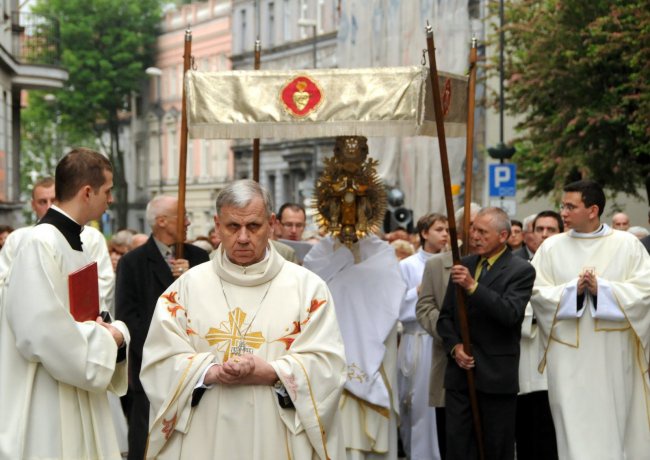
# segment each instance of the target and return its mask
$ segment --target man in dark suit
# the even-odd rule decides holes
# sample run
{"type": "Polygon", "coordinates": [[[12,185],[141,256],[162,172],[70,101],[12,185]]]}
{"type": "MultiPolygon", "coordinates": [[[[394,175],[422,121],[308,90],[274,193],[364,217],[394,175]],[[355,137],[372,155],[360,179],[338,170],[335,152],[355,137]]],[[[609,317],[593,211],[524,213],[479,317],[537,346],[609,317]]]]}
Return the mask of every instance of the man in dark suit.
{"type": "MultiPolygon", "coordinates": [[[[554,460],[558,458],[556,445],[555,430],[548,399],[548,386],[546,373],[540,374],[538,370],[539,358],[539,351],[542,347],[541,338],[531,304],[528,304],[522,327],[522,336],[520,346],[519,381],[520,392],[517,398],[516,419],[516,450],[518,459],[537,460],[554,460]]],[[[536,248],[539,248],[546,239],[564,231],[561,215],[551,210],[546,210],[537,214],[532,223],[533,232],[537,240],[536,248]]]]}
{"type": "Polygon", "coordinates": [[[534,232],[533,223],[537,215],[533,214],[523,219],[522,233],[524,242],[522,246],[516,249],[512,250],[512,254],[530,261],[533,257],[540,243],[539,239],[534,232]]]}
{"type": "Polygon", "coordinates": [[[530,298],[535,277],[535,269],[521,257],[514,257],[506,246],[510,230],[510,219],[500,208],[485,208],[479,212],[474,220],[471,234],[476,250],[475,254],[464,258],[461,264],[452,266],[449,284],[437,326],[449,359],[445,373],[447,437],[447,460],[470,460],[478,458],[477,445],[474,433],[467,384],[466,370],[473,369],[482,424],[486,459],[514,460],[515,419],[521,328],[526,306],[530,298]],[[457,310],[456,285],[465,290],[467,311],[472,345],[472,355],[463,349],[457,310]]]}
{"type": "MultiPolygon", "coordinates": [[[[184,258],[175,258],[173,254],[177,235],[177,199],[169,196],[157,196],[148,203],[146,211],[147,220],[152,229],[152,234],[145,244],[127,253],[121,258],[116,271],[116,287],[115,294],[116,316],[128,325],[132,339],[129,350],[129,392],[131,408],[128,410],[129,426],[128,438],[129,444],[128,460],[140,460],[144,459],[148,430],[149,404],[139,378],[142,360],[142,351],[156,303],[159,297],[169,285],[191,267],[209,261],[209,254],[202,249],[192,245],[184,244],[184,258]]],[[[184,215],[186,228],[190,224],[189,219],[184,215]]]]}

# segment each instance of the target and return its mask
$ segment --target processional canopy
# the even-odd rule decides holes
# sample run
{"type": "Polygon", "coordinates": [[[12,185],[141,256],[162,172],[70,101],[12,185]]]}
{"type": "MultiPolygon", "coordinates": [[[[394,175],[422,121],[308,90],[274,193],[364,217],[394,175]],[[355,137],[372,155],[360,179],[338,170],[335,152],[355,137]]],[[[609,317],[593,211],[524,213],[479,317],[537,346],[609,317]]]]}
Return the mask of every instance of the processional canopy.
{"type": "MultiPolygon", "coordinates": [[[[394,67],[387,68],[353,69],[268,70],[216,72],[212,73],[192,71],[186,73],[187,114],[189,135],[194,138],[215,139],[236,139],[337,137],[334,156],[325,160],[325,169],[316,184],[314,206],[318,213],[318,225],[347,246],[378,230],[384,218],[386,203],[385,189],[376,173],[376,161],[368,157],[367,137],[392,137],[437,136],[429,68],[422,67],[394,67]]],[[[440,72],[439,77],[446,135],[461,136],[465,134],[467,115],[467,78],[440,72]]]]}
{"type": "MultiPolygon", "coordinates": [[[[280,138],[287,139],[346,136],[391,137],[436,136],[435,118],[431,94],[432,89],[428,67],[403,67],[348,69],[270,70],[213,72],[188,71],[186,75],[187,109],[189,133],[191,138],[222,139],[280,138]]],[[[440,72],[439,79],[445,117],[445,132],[447,136],[464,136],[467,117],[467,78],[440,72]]]]}

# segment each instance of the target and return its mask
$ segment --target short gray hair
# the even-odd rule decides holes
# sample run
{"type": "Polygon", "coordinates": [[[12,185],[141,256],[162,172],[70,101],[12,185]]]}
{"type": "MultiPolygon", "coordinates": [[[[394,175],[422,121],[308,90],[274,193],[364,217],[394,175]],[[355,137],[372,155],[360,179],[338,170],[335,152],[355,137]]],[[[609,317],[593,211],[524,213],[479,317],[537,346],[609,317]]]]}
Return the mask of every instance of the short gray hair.
{"type": "Polygon", "coordinates": [[[164,195],[157,195],[147,203],[145,214],[147,222],[152,229],[155,225],[157,217],[164,215],[167,210],[164,205],[164,201],[175,198],[170,196],[164,195]]]}
{"type": "Polygon", "coordinates": [[[271,216],[273,212],[273,205],[271,197],[268,191],[255,181],[249,179],[245,179],[232,182],[222,189],[218,195],[216,201],[216,212],[219,216],[223,207],[232,207],[240,209],[249,205],[254,198],[258,197],[262,199],[267,217],[271,216]]]}
{"type": "Polygon", "coordinates": [[[113,235],[110,241],[111,244],[119,246],[125,246],[130,247],[132,243],[133,233],[129,230],[124,229],[119,231],[113,235]]]}
{"type": "MultiPolygon", "coordinates": [[[[460,207],[455,213],[454,216],[455,218],[456,226],[462,228],[464,217],[464,207],[460,207]]],[[[481,210],[481,206],[475,202],[471,202],[470,205],[470,216],[477,213],[481,210]]]]}
{"type": "Polygon", "coordinates": [[[533,214],[524,218],[522,222],[523,227],[522,230],[524,233],[533,232],[534,230],[533,226],[534,222],[537,217],[537,214],[533,214]]]}
{"type": "Polygon", "coordinates": [[[493,218],[493,222],[498,232],[505,231],[510,235],[511,231],[511,225],[510,218],[506,212],[502,209],[497,207],[488,207],[484,208],[478,212],[477,217],[485,215],[489,215],[493,218]]]}
{"type": "Polygon", "coordinates": [[[645,237],[650,235],[650,233],[645,227],[639,226],[632,226],[626,231],[633,234],[639,238],[645,237]]]}

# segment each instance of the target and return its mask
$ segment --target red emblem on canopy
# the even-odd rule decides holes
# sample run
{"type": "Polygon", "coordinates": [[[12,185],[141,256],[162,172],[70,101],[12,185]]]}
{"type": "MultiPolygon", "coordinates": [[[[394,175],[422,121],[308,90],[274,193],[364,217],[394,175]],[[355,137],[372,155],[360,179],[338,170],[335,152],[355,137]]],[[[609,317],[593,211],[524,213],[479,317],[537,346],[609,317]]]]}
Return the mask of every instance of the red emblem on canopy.
{"type": "Polygon", "coordinates": [[[281,91],[280,98],[285,108],[292,116],[299,117],[304,117],[319,107],[324,98],[322,91],[316,82],[307,76],[301,75],[293,79],[286,84],[281,91]]]}

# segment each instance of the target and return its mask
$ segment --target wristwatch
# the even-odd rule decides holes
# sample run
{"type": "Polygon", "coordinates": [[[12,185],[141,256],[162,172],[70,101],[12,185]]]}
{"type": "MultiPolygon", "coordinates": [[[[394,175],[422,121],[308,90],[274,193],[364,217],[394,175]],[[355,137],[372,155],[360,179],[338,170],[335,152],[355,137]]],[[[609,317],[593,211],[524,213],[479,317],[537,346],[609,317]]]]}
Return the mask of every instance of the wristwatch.
{"type": "Polygon", "coordinates": [[[279,404],[281,408],[286,409],[294,408],[293,403],[284,385],[280,379],[273,385],[274,390],[277,395],[279,404]]]}
{"type": "Polygon", "coordinates": [[[279,394],[283,396],[287,395],[288,394],[284,385],[280,379],[278,379],[274,384],[273,386],[275,391],[279,394]]]}

